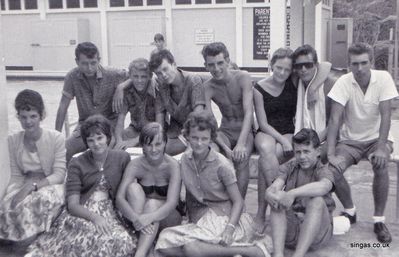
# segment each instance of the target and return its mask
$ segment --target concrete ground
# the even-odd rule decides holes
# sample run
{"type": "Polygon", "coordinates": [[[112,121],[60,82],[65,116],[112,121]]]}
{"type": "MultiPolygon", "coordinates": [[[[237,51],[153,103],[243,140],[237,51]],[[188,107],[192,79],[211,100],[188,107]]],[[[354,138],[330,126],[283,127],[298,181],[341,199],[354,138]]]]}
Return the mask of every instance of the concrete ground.
{"type": "MultiPolygon", "coordinates": [[[[389,167],[390,175],[390,187],[388,201],[386,209],[386,215],[387,223],[393,237],[392,243],[388,246],[382,246],[375,238],[373,231],[373,226],[371,218],[373,214],[373,203],[371,189],[372,179],[373,175],[370,164],[362,160],[359,164],[352,167],[345,174],[348,180],[351,185],[353,197],[358,210],[358,223],[352,226],[351,230],[344,235],[334,236],[332,240],[328,246],[316,252],[309,252],[306,256],[313,257],[373,257],[378,256],[391,257],[395,257],[399,256],[399,224],[395,219],[397,170],[396,172],[396,164],[390,163],[389,167]]],[[[8,117],[9,133],[13,133],[21,129],[16,118],[13,102],[17,93],[24,88],[30,88],[39,91],[44,97],[47,113],[47,117],[42,123],[42,127],[54,128],[55,118],[58,105],[62,90],[62,81],[7,81],[8,117]]],[[[257,206],[257,193],[256,180],[251,180],[246,199],[246,205],[249,213],[255,214],[257,206]]],[[[0,257],[5,256],[9,256],[14,257],[23,256],[25,250],[24,246],[16,245],[12,246],[6,245],[0,243],[0,257]]],[[[394,111],[392,117],[394,123],[391,130],[399,143],[399,103],[395,102],[394,107],[394,111]]],[[[72,103],[69,113],[70,120],[74,121],[78,118],[75,103],[72,103]]],[[[337,216],[342,207],[336,199],[337,209],[335,214],[337,216]]],[[[286,250],[286,257],[292,256],[292,251],[286,250]]],[[[395,154],[399,154],[398,148],[395,154]]]]}

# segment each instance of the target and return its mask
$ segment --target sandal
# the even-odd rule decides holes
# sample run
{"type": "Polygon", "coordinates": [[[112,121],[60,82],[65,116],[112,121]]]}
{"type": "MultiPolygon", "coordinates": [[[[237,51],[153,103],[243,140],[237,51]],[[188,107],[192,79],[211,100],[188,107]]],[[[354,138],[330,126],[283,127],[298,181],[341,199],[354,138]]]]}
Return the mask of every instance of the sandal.
{"type": "Polygon", "coordinates": [[[259,247],[263,253],[265,257],[270,257],[272,252],[273,252],[273,245],[272,238],[268,235],[267,235],[262,238],[262,239],[254,241],[255,246],[259,247]]]}

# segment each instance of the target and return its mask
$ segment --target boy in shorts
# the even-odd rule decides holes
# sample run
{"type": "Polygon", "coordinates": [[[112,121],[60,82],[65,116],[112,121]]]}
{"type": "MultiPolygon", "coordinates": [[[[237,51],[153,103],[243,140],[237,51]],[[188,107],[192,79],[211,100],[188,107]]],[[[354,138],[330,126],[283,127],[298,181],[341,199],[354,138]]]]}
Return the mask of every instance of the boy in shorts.
{"type": "Polygon", "coordinates": [[[274,257],[279,257],[284,256],[284,246],[296,250],[292,256],[297,257],[305,256],[306,252],[310,249],[314,250],[323,246],[331,239],[333,232],[332,215],[335,205],[331,192],[334,186],[334,176],[327,166],[323,165],[320,159],[320,141],[316,132],[311,129],[304,128],[295,135],[292,140],[295,156],[292,160],[280,166],[279,176],[266,191],[266,199],[272,208],[270,217],[272,229],[272,235],[274,247],[274,257]]]}

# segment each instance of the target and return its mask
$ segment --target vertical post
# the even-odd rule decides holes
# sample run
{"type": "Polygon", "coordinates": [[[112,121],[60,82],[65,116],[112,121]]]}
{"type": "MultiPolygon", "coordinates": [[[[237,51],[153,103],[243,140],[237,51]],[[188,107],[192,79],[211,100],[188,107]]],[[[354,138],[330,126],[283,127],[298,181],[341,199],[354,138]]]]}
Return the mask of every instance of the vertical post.
{"type": "Polygon", "coordinates": [[[241,3],[245,0],[236,0],[236,17],[235,21],[236,33],[236,59],[234,60],[239,67],[243,67],[243,7],[243,3],[241,3]]]}
{"type": "Polygon", "coordinates": [[[324,61],[323,54],[322,55],[323,51],[322,41],[323,33],[322,28],[323,24],[322,15],[322,3],[321,1],[316,5],[315,6],[315,32],[314,30],[315,37],[315,41],[314,43],[315,49],[319,56],[321,57],[319,61],[324,61]]]}
{"type": "MultiPolygon", "coordinates": [[[[395,83],[397,86],[398,87],[397,83],[398,79],[398,56],[399,50],[398,52],[399,42],[398,44],[399,36],[399,0],[397,0],[396,3],[396,17],[395,36],[395,45],[394,50],[395,48],[394,59],[394,79],[395,83]]],[[[398,195],[397,197],[399,197],[398,195]]]]}
{"type": "Polygon", "coordinates": [[[107,4],[109,4],[109,1],[99,1],[100,15],[101,38],[101,51],[100,56],[101,54],[102,65],[106,66],[110,65],[109,60],[108,38],[108,30],[107,9],[107,4]]]}
{"type": "MultiPolygon", "coordinates": [[[[2,178],[0,181],[0,200],[2,199],[6,191],[7,186],[10,178],[10,171],[9,156],[7,139],[8,133],[8,115],[7,108],[6,85],[6,81],[4,57],[4,52],[3,45],[2,36],[0,36],[0,91],[3,92],[0,96],[0,121],[1,119],[0,126],[0,166],[1,167],[0,173],[2,178]]],[[[2,18],[0,13],[0,35],[2,35],[2,18]]]]}
{"type": "Polygon", "coordinates": [[[270,1],[270,40],[271,40],[270,44],[270,48],[269,55],[271,55],[274,51],[280,47],[284,47],[286,44],[286,1],[284,0],[282,1],[270,1]]]}
{"type": "Polygon", "coordinates": [[[165,9],[165,30],[167,47],[172,53],[174,52],[173,33],[173,27],[172,22],[173,24],[172,15],[172,1],[164,1],[165,9]]]}
{"type": "Polygon", "coordinates": [[[290,23],[290,46],[293,50],[300,46],[304,44],[304,32],[303,17],[304,15],[303,0],[297,0],[293,1],[290,1],[290,14],[291,18],[290,23]]]}

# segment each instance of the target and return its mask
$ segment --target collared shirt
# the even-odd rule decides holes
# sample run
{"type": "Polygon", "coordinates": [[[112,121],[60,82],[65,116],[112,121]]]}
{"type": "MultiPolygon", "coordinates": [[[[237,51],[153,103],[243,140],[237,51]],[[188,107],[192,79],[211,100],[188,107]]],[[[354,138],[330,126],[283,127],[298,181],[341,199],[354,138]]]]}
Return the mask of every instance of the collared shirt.
{"type": "Polygon", "coordinates": [[[131,126],[139,133],[147,123],[155,121],[155,113],[156,99],[157,95],[156,88],[157,88],[156,81],[153,79],[148,82],[147,90],[142,96],[138,93],[133,84],[129,85],[124,91],[124,112],[130,112],[131,126]]]}
{"type": "Polygon", "coordinates": [[[115,122],[118,114],[113,112],[112,107],[113,96],[117,85],[129,78],[127,72],[123,70],[108,68],[104,68],[100,66],[94,78],[87,78],[77,67],[70,71],[65,78],[63,90],[63,95],[71,99],[76,98],[79,116],[79,122],[83,121],[88,117],[94,114],[101,114],[112,121],[113,119],[115,122]]]}
{"type": "Polygon", "coordinates": [[[191,149],[188,149],[183,155],[181,159],[181,168],[182,178],[187,191],[195,198],[195,200],[212,208],[218,213],[222,213],[226,215],[230,215],[231,202],[226,187],[237,182],[237,181],[234,169],[231,163],[221,154],[211,149],[210,150],[206,158],[202,162],[201,167],[197,167],[191,149]]]}
{"type": "MultiPolygon", "coordinates": [[[[369,84],[366,93],[364,93],[356,81],[352,72],[344,75],[339,78],[327,96],[345,107],[344,112],[343,124],[340,133],[340,141],[347,140],[366,141],[376,139],[379,137],[379,133],[381,118],[379,107],[380,102],[392,99],[398,96],[398,94],[395,85],[391,76],[387,71],[371,70],[371,75],[369,84]]],[[[390,133],[388,139],[393,141],[393,137],[390,133]]]]}
{"type": "Polygon", "coordinates": [[[181,134],[182,127],[188,116],[194,109],[197,105],[201,105],[205,106],[205,100],[204,89],[202,85],[202,81],[198,75],[191,73],[178,69],[181,74],[183,78],[184,91],[178,95],[174,95],[171,88],[172,86],[167,84],[163,84],[159,85],[159,102],[157,105],[157,113],[161,112],[166,111],[170,114],[170,125],[168,129],[167,133],[169,137],[174,138],[181,134]]]}
{"type": "MultiPolygon", "coordinates": [[[[298,163],[295,158],[283,164],[279,168],[279,178],[285,181],[285,187],[284,191],[288,192],[293,189],[297,188],[310,183],[320,181],[324,178],[328,179],[334,186],[334,175],[329,169],[327,165],[323,165],[319,159],[314,169],[310,171],[302,171],[298,163]]],[[[335,208],[335,204],[330,192],[323,196],[323,197],[330,212],[332,212],[335,208]]],[[[306,205],[306,201],[310,198],[308,197],[300,197],[295,199],[293,206],[305,209],[306,205]]]]}

